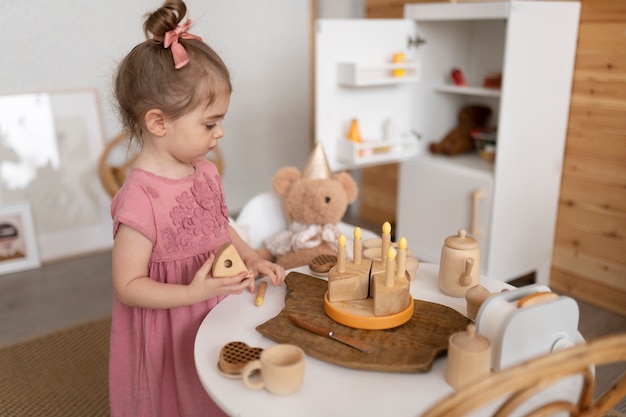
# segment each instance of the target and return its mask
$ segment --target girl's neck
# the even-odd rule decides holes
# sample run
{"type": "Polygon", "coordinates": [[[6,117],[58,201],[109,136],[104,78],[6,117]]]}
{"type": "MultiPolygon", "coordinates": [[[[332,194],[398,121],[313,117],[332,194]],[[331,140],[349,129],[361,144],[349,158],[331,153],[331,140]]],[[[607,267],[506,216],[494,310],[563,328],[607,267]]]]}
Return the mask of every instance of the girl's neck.
{"type": "Polygon", "coordinates": [[[133,165],[135,167],[151,173],[158,176],[170,179],[179,179],[187,177],[191,175],[195,172],[195,166],[191,163],[185,162],[169,157],[161,157],[142,151],[133,165]]]}

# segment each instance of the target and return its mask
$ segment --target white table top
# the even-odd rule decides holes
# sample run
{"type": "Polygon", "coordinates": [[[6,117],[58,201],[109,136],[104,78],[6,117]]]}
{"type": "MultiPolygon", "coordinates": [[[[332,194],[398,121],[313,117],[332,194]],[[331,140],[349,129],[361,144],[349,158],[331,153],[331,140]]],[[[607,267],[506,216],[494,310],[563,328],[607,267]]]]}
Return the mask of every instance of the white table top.
{"type": "MultiPolygon", "coordinates": [[[[273,396],[264,390],[254,391],[246,388],[240,380],[226,378],[218,372],[217,364],[222,346],[232,341],[242,341],[253,347],[267,348],[277,343],[257,332],[255,327],[277,315],[284,307],[285,286],[275,287],[269,284],[263,305],[258,307],[254,303],[256,295],[246,292],[240,295],[230,296],[215,307],[207,316],[199,328],[195,345],[195,360],[199,376],[206,390],[223,410],[233,416],[270,417],[341,416],[354,415],[362,417],[388,415],[399,416],[416,416],[453,391],[444,380],[446,361],[445,357],[437,359],[429,373],[404,374],[355,370],[328,363],[309,356],[306,357],[306,371],[303,384],[298,392],[288,397],[273,396]]],[[[416,278],[411,284],[411,293],[414,298],[446,305],[466,314],[465,299],[449,297],[439,290],[437,284],[438,265],[420,264],[416,278]]],[[[493,293],[512,286],[496,280],[483,278],[480,283],[493,293]]],[[[298,272],[310,274],[306,267],[297,269],[298,272]]]]}

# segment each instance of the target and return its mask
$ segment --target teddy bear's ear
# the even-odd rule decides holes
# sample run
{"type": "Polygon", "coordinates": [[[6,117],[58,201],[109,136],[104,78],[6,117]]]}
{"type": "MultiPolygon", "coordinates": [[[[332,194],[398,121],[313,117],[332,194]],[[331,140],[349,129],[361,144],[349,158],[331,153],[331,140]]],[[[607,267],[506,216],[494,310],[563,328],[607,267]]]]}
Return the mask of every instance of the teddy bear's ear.
{"type": "Polygon", "coordinates": [[[341,183],[345,191],[347,199],[349,204],[353,203],[356,199],[358,194],[358,187],[352,176],[348,173],[344,171],[338,173],[333,175],[333,178],[341,183]]]}
{"type": "Polygon", "coordinates": [[[284,167],[277,171],[272,180],[272,188],[280,197],[284,197],[289,191],[292,185],[295,181],[299,180],[301,176],[300,172],[297,168],[293,167],[284,167]]]}

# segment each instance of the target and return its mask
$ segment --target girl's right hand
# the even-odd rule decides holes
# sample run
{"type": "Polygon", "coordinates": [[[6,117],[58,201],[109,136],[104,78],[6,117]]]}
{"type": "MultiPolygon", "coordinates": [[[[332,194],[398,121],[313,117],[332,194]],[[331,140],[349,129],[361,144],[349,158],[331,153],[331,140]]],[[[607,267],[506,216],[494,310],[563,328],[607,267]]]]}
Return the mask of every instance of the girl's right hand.
{"type": "Polygon", "coordinates": [[[188,286],[191,303],[195,303],[219,296],[223,295],[240,294],[250,285],[254,278],[246,272],[241,273],[231,277],[215,278],[211,276],[211,271],[213,263],[215,259],[215,255],[211,254],[205,262],[196,273],[192,281],[188,286]]]}

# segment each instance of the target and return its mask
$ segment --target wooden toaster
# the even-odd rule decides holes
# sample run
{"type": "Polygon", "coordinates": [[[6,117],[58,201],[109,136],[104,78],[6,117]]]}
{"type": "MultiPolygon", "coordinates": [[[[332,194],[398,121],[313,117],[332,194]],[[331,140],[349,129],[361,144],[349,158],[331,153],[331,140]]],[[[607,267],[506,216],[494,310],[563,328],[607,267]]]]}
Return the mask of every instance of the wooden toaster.
{"type": "Polygon", "coordinates": [[[477,314],[476,321],[477,332],[488,339],[492,345],[492,370],[497,371],[531,358],[567,347],[579,341],[578,331],[579,309],[576,301],[569,297],[555,294],[546,285],[536,284],[509,291],[493,294],[484,301],[477,314]]]}

